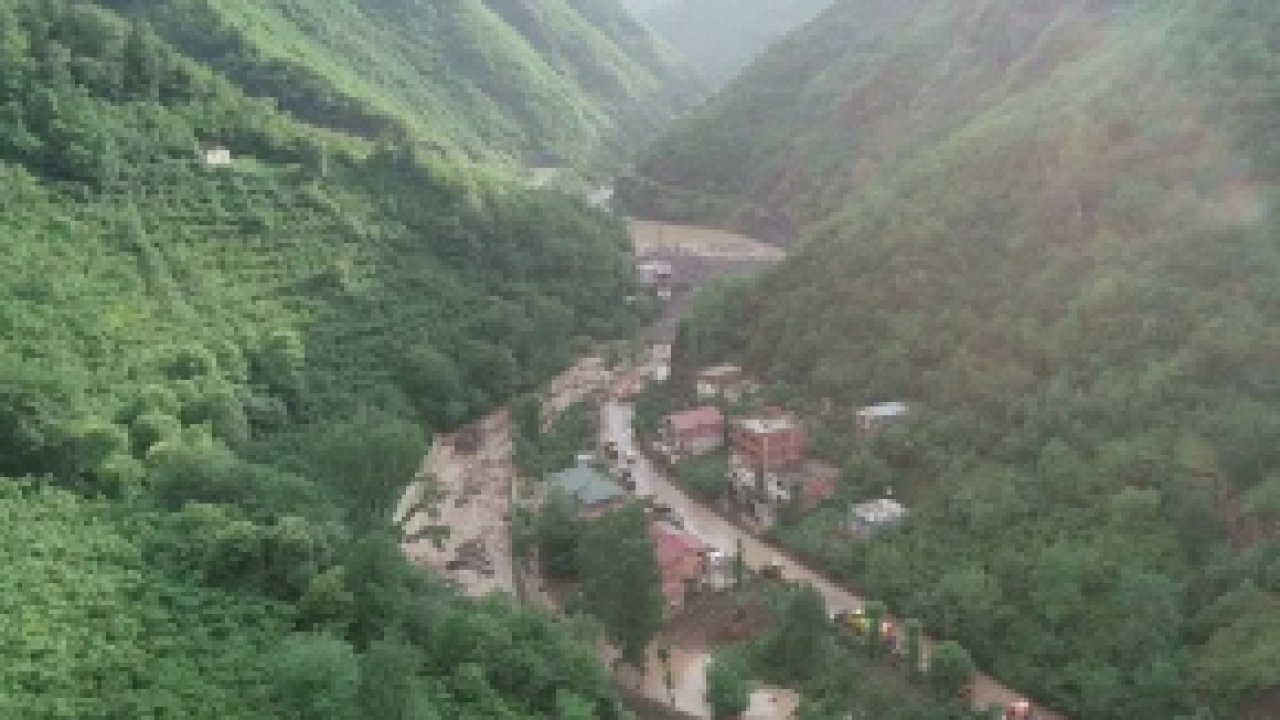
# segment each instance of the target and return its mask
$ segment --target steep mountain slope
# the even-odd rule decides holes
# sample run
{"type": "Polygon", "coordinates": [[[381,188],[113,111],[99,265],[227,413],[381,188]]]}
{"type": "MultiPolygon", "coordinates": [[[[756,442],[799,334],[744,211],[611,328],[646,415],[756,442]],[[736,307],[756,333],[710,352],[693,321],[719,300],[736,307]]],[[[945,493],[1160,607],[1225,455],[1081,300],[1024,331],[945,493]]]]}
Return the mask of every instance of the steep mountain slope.
{"type": "Polygon", "coordinates": [[[683,53],[693,71],[714,89],[727,83],[776,40],[807,22],[831,4],[831,0],[668,0],[642,11],[641,16],[658,34],[683,53]]]}
{"type": "Polygon", "coordinates": [[[695,86],[678,58],[612,0],[430,0],[303,0],[111,0],[107,3],[151,22],[168,41],[233,78],[252,95],[278,98],[283,109],[308,122],[370,136],[391,125],[476,157],[506,157],[533,165],[592,161],[636,145],[685,106],[695,86]]]}
{"type": "Polygon", "coordinates": [[[9,0],[0,8],[0,388],[0,560],[8,578],[0,589],[0,718],[273,718],[621,717],[608,676],[587,647],[550,619],[497,602],[474,605],[404,561],[390,514],[405,484],[419,471],[427,433],[455,426],[538,384],[568,361],[578,340],[623,333],[636,322],[617,300],[631,291],[624,228],[576,198],[531,189],[496,172],[457,165],[404,138],[374,144],[299,123],[163,40],[144,22],[129,22],[102,6],[69,0],[9,0]],[[231,158],[201,154],[202,144],[225,143],[231,158]]]}
{"type": "Polygon", "coordinates": [[[850,194],[864,188],[902,160],[1094,50],[1109,39],[1109,15],[1119,3],[1016,3],[1003,10],[986,3],[951,3],[934,0],[842,0],[758,62],[741,79],[661,140],[636,166],[634,176],[620,186],[620,198],[640,215],[709,220],[783,239],[794,237],[798,228],[842,206],[850,194]]]}
{"type": "MultiPolygon", "coordinates": [[[[853,497],[869,497],[891,485],[914,511],[903,531],[833,557],[834,567],[946,636],[958,637],[997,677],[1081,718],[1172,718],[1195,711],[1224,718],[1280,681],[1280,632],[1273,612],[1280,594],[1280,331],[1280,132],[1280,73],[1272,43],[1280,29],[1280,6],[1262,2],[875,2],[847,0],[755,68],[640,170],[649,178],[704,194],[676,210],[750,220],[737,204],[759,203],[815,224],[794,255],[770,276],[702,309],[684,337],[694,363],[742,355],[792,403],[844,406],[900,399],[914,402],[913,421],[867,446],[841,440],[853,497]]],[[[849,438],[848,410],[832,415],[827,432],[849,438]]]]}

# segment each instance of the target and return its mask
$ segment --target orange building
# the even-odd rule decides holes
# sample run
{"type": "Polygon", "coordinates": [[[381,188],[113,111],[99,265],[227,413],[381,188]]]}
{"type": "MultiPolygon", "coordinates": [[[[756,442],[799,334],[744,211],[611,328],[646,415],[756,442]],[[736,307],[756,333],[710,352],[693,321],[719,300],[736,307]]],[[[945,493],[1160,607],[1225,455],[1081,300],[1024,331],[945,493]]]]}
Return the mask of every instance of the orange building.
{"type": "Polygon", "coordinates": [[[731,423],[729,433],[731,446],[741,465],[757,473],[799,468],[807,461],[807,438],[803,427],[796,414],[772,408],[752,417],[735,420],[731,423]]]}

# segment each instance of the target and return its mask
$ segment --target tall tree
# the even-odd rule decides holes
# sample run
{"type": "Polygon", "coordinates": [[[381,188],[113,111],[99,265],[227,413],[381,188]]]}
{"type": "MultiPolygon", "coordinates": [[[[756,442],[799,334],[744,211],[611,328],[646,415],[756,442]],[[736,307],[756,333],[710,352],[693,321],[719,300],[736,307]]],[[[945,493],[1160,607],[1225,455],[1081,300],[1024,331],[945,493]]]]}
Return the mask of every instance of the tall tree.
{"type": "Polygon", "coordinates": [[[976,668],[971,656],[961,645],[953,641],[946,641],[939,644],[935,649],[929,670],[929,676],[932,683],[943,697],[953,697],[972,681],[976,668]]]}
{"type": "Polygon", "coordinates": [[[552,491],[537,515],[535,530],[542,572],[548,578],[558,580],[577,580],[580,575],[580,563],[579,550],[583,535],[582,523],[578,520],[572,500],[561,492],[552,491]]]}
{"type": "Polygon", "coordinates": [[[731,651],[723,651],[716,654],[706,669],[706,698],[711,707],[716,718],[729,718],[737,716],[746,711],[750,704],[751,687],[750,670],[746,658],[741,652],[731,651]]]}
{"type": "Polygon", "coordinates": [[[787,679],[802,680],[810,676],[823,661],[823,644],[828,634],[828,622],[824,601],[816,589],[808,584],[791,593],[785,602],[780,620],[769,648],[769,656],[774,667],[787,679]]]}
{"type": "Polygon", "coordinates": [[[271,656],[268,661],[276,704],[281,717],[291,720],[345,720],[353,716],[359,683],[359,667],[356,656],[350,645],[342,640],[328,635],[297,635],[285,641],[278,651],[271,656]]]}
{"type": "Polygon", "coordinates": [[[351,421],[333,426],[317,438],[313,448],[313,473],[347,509],[353,526],[366,529],[389,526],[397,503],[406,487],[412,482],[425,454],[426,442],[422,432],[413,424],[397,419],[380,417],[374,414],[364,414],[351,421]]]}
{"type": "Polygon", "coordinates": [[[662,625],[664,605],[659,572],[652,542],[647,531],[647,520],[643,508],[634,504],[608,513],[587,527],[581,546],[582,593],[586,609],[601,620],[608,635],[619,645],[625,661],[637,666],[643,665],[645,649],[662,625]]]}

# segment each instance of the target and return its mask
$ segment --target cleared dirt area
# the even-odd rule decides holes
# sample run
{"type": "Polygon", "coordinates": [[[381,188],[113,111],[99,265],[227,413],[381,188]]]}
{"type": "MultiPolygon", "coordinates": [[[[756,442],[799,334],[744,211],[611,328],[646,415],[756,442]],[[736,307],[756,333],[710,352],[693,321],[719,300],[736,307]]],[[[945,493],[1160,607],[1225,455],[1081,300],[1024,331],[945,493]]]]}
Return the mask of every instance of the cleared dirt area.
{"type": "Polygon", "coordinates": [[[650,329],[649,340],[654,343],[670,344],[674,340],[679,321],[689,313],[697,291],[718,280],[759,274],[783,259],[785,252],[778,247],[740,234],[709,228],[650,221],[631,221],[630,230],[635,254],[638,259],[664,261],[671,265],[673,283],[672,294],[661,319],[650,329]]]}
{"type": "Polygon", "coordinates": [[[682,225],[653,221],[631,221],[630,228],[636,255],[640,256],[661,255],[672,253],[681,253],[712,257],[720,256],[731,258],[779,261],[785,254],[782,249],[741,234],[699,226],[682,225]]]}
{"type": "MultiPolygon", "coordinates": [[[[510,524],[517,471],[514,465],[509,411],[502,409],[452,434],[437,436],[419,472],[418,480],[407,488],[399,501],[396,517],[402,519],[403,551],[414,563],[449,578],[469,596],[480,597],[496,591],[517,592],[513,575],[510,524]],[[446,527],[449,533],[439,548],[425,532],[429,527],[446,527]],[[434,496],[434,515],[427,510],[428,495],[434,496]]],[[[611,376],[598,358],[583,359],[551,381],[543,410],[549,421],[569,406],[607,388],[611,376]]]]}
{"type": "Polygon", "coordinates": [[[401,545],[407,556],[417,564],[442,574],[458,584],[468,596],[478,597],[497,591],[515,592],[511,560],[510,532],[511,486],[516,473],[511,460],[512,447],[508,412],[504,410],[490,415],[474,425],[453,434],[437,437],[419,473],[420,480],[409,487],[401,498],[397,518],[409,517],[402,525],[406,541],[401,545]],[[442,526],[448,529],[448,536],[438,548],[431,539],[421,536],[426,527],[442,526]],[[434,517],[421,506],[426,493],[439,493],[434,517]]]}
{"type": "Polygon", "coordinates": [[[741,643],[755,638],[768,629],[772,621],[767,595],[762,587],[748,588],[741,590],[728,590],[696,596],[689,601],[680,613],[669,621],[663,633],[674,644],[693,647],[720,646],[741,643]]]}

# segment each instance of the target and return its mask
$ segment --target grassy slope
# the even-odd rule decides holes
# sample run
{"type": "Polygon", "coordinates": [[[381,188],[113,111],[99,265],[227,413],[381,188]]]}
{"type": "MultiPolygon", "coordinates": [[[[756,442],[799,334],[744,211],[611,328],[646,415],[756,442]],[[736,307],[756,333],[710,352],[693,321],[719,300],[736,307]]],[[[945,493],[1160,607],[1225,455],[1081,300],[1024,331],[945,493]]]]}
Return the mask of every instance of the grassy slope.
{"type": "Polygon", "coordinates": [[[199,14],[185,2],[142,3],[111,0],[152,21],[165,37],[231,75],[255,93],[285,98],[284,107],[305,120],[369,133],[391,121],[419,135],[478,157],[505,157],[534,164],[595,161],[634,143],[686,103],[693,85],[676,58],[611,3],[524,3],[469,1],[413,3],[402,0],[307,2],[211,0],[199,14]],[[212,44],[208,37],[210,26],[221,27],[226,42],[212,44]],[[307,93],[297,92],[298,77],[306,77],[307,93]],[[244,49],[225,54],[228,44],[244,49]]]}
{"type": "MultiPolygon", "coordinates": [[[[1270,3],[1221,4],[1189,1],[1157,6],[1141,3],[916,3],[891,20],[906,30],[843,50],[797,41],[764,61],[715,103],[720,108],[674,137],[641,171],[719,193],[731,203],[754,199],[815,222],[811,236],[789,262],[737,300],[743,350],[754,366],[843,405],[904,397],[919,402],[918,424],[849,460],[870,491],[892,481],[916,510],[908,530],[851,556],[848,568],[870,590],[964,641],[998,676],[1082,717],[1172,717],[1200,702],[1224,718],[1245,699],[1280,681],[1270,660],[1280,640],[1266,614],[1280,588],[1275,534],[1240,542],[1238,530],[1259,520],[1231,500],[1273,479],[1280,462],[1280,394],[1270,371],[1280,354],[1276,200],[1280,161],[1272,119],[1277,106],[1274,56],[1267,48],[1280,16],[1270,3]],[[799,95],[842,86],[853,91],[798,111],[796,85],[782,77],[812,77],[799,95]],[[678,147],[712,149],[708,175],[685,174],[678,147]],[[995,38],[1009,37],[1023,46],[993,66],[995,38]],[[755,128],[765,141],[759,155],[714,149],[745,146],[755,128]],[[767,120],[737,122],[755,102],[773,109],[767,120]],[[977,46],[946,66],[969,37],[977,46]],[[835,123],[838,106],[858,121],[835,123]],[[1036,32],[1008,32],[1024,21],[1036,32]]],[[[817,38],[847,16],[835,12],[806,31],[817,38]]]]}

